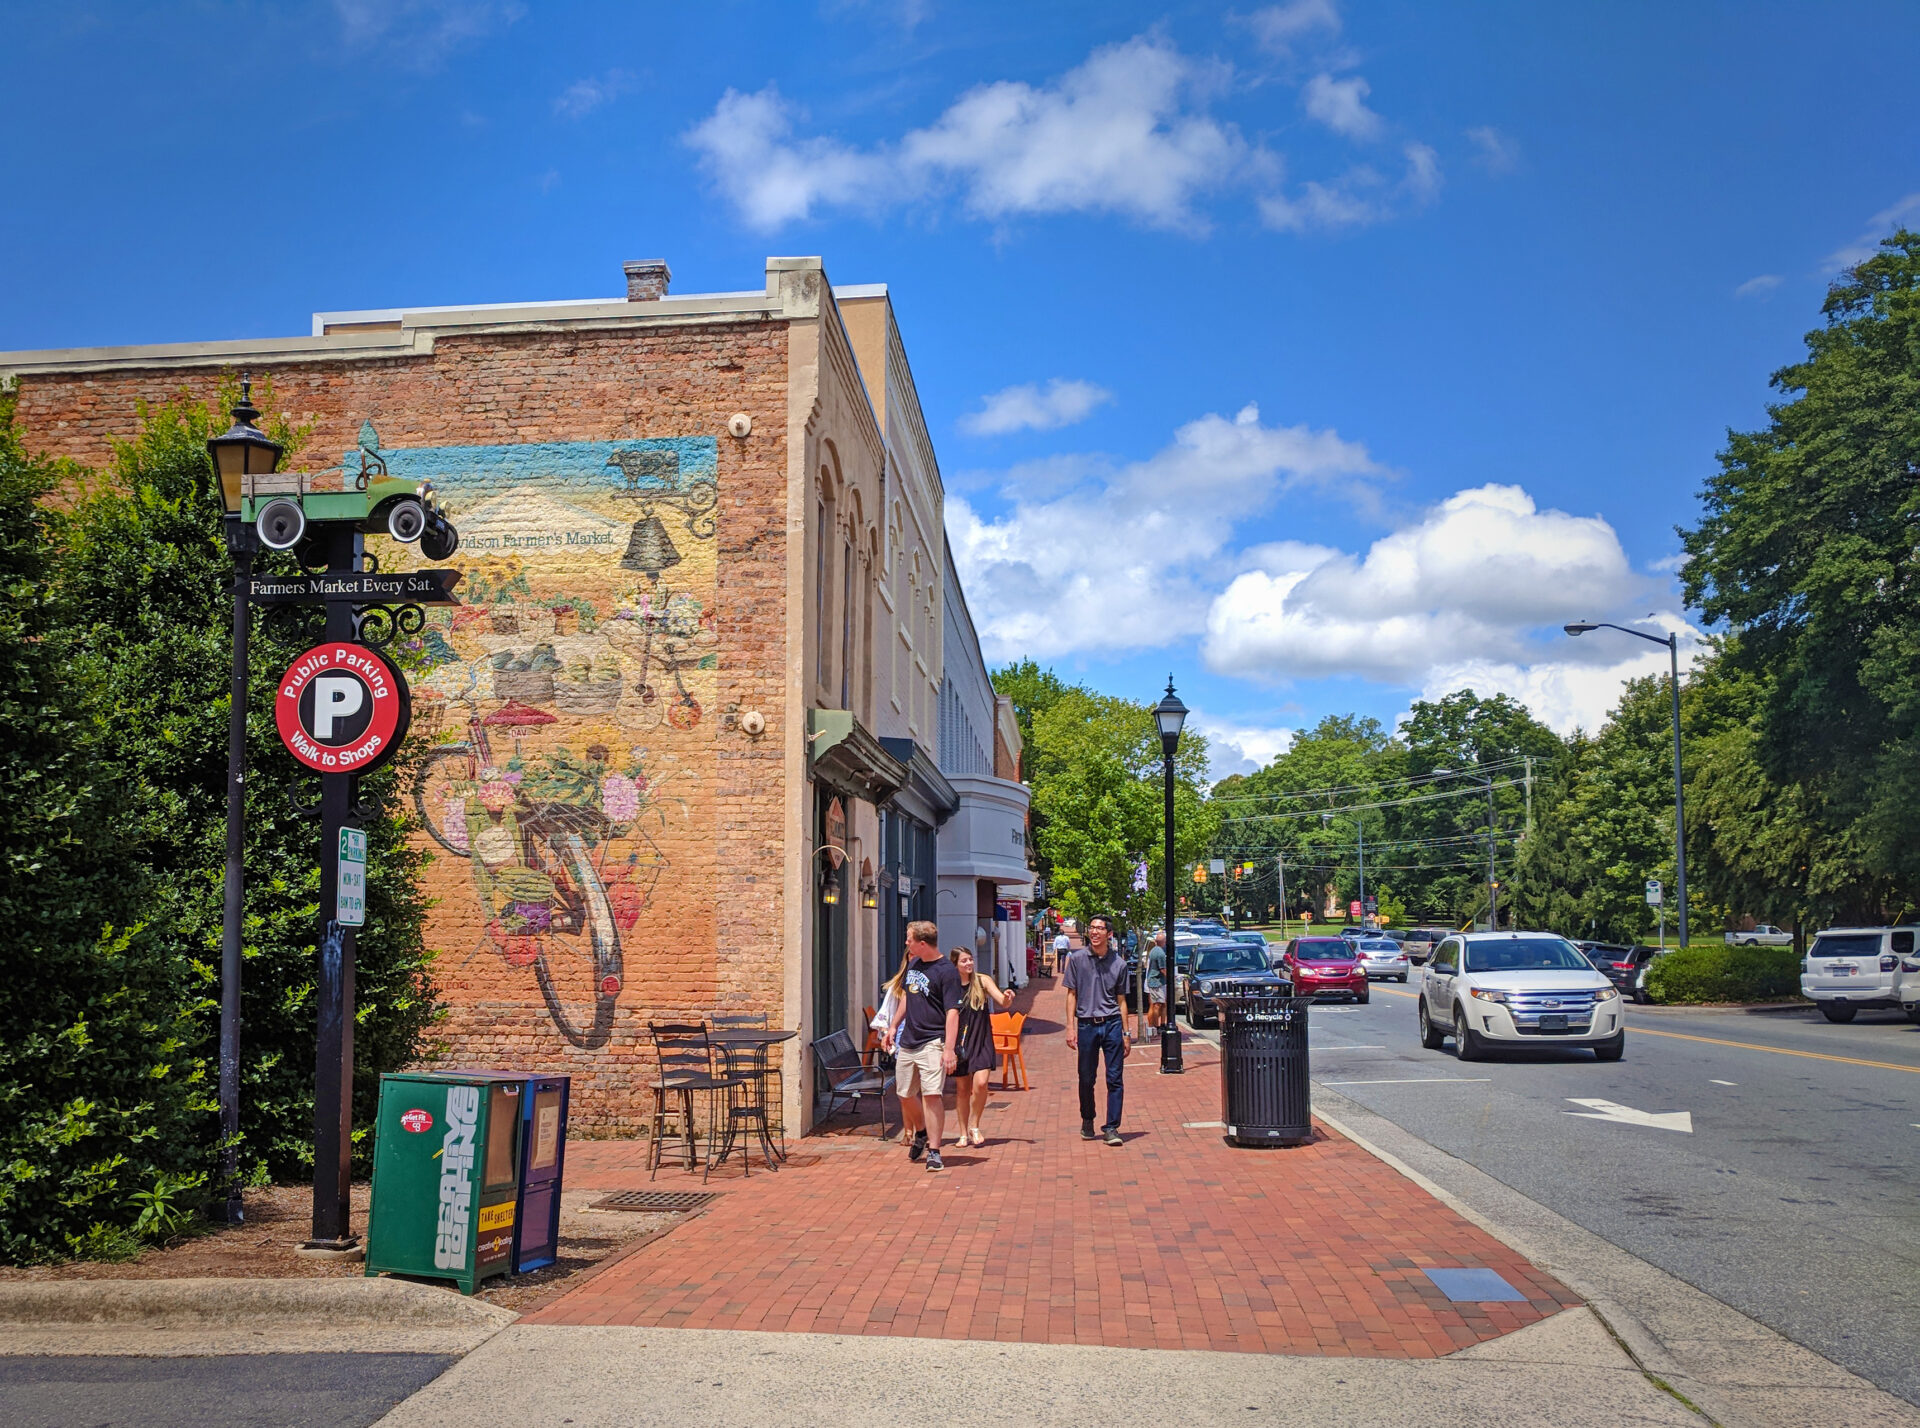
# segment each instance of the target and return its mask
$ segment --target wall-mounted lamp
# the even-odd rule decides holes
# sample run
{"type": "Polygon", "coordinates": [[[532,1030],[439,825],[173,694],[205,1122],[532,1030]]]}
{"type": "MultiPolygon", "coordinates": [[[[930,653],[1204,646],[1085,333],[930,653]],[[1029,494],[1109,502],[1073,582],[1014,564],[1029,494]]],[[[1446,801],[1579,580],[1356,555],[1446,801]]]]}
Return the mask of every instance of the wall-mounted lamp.
{"type": "Polygon", "coordinates": [[[821,900],[824,905],[833,906],[839,902],[840,890],[837,871],[830,865],[825,871],[822,880],[821,900]]]}
{"type": "Polygon", "coordinates": [[[870,859],[863,859],[861,868],[860,879],[861,906],[866,909],[876,909],[878,904],[877,897],[877,884],[870,859]]]}

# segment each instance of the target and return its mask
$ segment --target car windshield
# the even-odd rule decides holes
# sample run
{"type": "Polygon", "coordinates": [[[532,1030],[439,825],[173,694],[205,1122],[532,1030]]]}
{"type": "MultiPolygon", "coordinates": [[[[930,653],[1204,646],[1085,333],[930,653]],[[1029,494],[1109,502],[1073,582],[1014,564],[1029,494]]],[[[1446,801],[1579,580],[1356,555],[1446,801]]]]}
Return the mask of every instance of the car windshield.
{"type": "Polygon", "coordinates": [[[1325,939],[1301,940],[1295,953],[1299,960],[1312,962],[1353,961],[1354,954],[1350,946],[1342,939],[1325,939]]]}
{"type": "Polygon", "coordinates": [[[1364,939],[1358,943],[1359,950],[1369,953],[1399,954],[1400,945],[1392,940],[1383,938],[1364,939]]]}
{"type": "Polygon", "coordinates": [[[1489,942],[1469,944],[1464,953],[1464,970],[1476,972],[1538,970],[1592,970],[1591,962],[1567,941],[1556,937],[1518,937],[1489,942]]]}
{"type": "Polygon", "coordinates": [[[1234,940],[1257,946],[1264,946],[1267,940],[1262,933],[1251,932],[1233,933],[1234,940]]]}
{"type": "Polygon", "coordinates": [[[1875,933],[1831,935],[1824,934],[1817,936],[1809,952],[1810,957],[1870,957],[1879,955],[1881,942],[1879,934],[1875,933]]]}
{"type": "Polygon", "coordinates": [[[1266,970],[1265,959],[1252,947],[1237,947],[1230,949],[1210,949],[1199,951],[1195,956],[1194,970],[1198,973],[1216,973],[1229,971],[1266,970]]]}

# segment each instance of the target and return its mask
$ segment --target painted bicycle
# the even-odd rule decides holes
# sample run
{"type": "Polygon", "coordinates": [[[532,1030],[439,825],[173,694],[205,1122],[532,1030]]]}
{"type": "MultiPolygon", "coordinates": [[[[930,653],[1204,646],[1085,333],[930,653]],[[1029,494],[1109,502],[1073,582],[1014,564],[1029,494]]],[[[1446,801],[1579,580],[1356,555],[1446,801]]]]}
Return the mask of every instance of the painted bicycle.
{"type": "Polygon", "coordinates": [[[468,739],[439,745],[425,755],[414,782],[414,802],[423,825],[444,849],[468,860],[488,919],[476,952],[500,956],[509,966],[531,967],[554,1026],[570,1044],[591,1050],[609,1041],[624,974],[621,932],[635,927],[667,862],[641,825],[650,804],[648,780],[638,767],[616,768],[604,744],[521,753],[522,739],[533,729],[555,722],[555,715],[510,700],[497,710],[468,719],[468,739]],[[500,756],[493,744],[509,739],[513,752],[500,756]]]}

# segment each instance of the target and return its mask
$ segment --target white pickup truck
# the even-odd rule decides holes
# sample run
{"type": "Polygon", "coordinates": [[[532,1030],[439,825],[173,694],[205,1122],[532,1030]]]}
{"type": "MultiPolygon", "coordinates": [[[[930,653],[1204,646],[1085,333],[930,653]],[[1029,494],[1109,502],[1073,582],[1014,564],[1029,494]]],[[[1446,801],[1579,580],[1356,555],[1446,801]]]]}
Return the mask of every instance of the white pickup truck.
{"type": "Polygon", "coordinates": [[[1793,942],[1792,932],[1767,924],[1760,924],[1748,931],[1726,932],[1725,943],[1732,946],[1791,946],[1793,942]]]}

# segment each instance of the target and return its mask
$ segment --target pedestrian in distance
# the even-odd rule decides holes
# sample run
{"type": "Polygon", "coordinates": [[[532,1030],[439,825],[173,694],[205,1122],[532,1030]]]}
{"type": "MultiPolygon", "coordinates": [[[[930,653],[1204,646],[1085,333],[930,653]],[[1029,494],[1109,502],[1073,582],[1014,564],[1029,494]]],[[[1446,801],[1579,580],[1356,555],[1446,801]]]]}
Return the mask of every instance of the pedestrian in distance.
{"type": "Polygon", "coordinates": [[[958,1143],[980,1146],[986,1142],[980,1123],[987,1100],[991,1073],[998,1065],[991,1023],[992,1012],[1012,1006],[1014,993],[1001,989],[990,975],[977,969],[973,951],[957,946],[950,953],[961,987],[955,1080],[955,1107],[959,1124],[958,1143]]]}
{"type": "Polygon", "coordinates": [[[1064,969],[1064,965],[1071,951],[1071,942],[1063,927],[1053,939],[1045,970],[1049,976],[1054,976],[1064,969]]]}
{"type": "Polygon", "coordinates": [[[903,976],[901,1002],[883,1039],[883,1048],[896,1055],[896,1090],[903,1107],[903,1121],[916,1127],[907,1147],[910,1161],[926,1155],[928,1172],[943,1172],[944,1093],[946,1077],[955,1070],[959,1019],[960,983],[954,965],[939,952],[937,925],[929,921],[914,921],[906,929],[909,959],[903,976]],[[907,1122],[909,1099],[918,1100],[919,1117],[907,1122]]]}
{"type": "Polygon", "coordinates": [[[1166,982],[1166,935],[1163,930],[1154,935],[1147,961],[1146,987],[1149,1000],[1147,1018],[1149,1027],[1157,1029],[1165,1024],[1167,1012],[1166,982]]]}
{"type": "Polygon", "coordinates": [[[1082,1139],[1096,1139],[1094,1081],[1097,1066],[1104,1058],[1107,1093],[1106,1120],[1098,1135],[1111,1147],[1124,1144],[1119,1131],[1124,1103],[1123,1068],[1134,1037],[1127,1024],[1124,994],[1128,970],[1126,960],[1113,945],[1109,923],[1104,915],[1096,914],[1086,920],[1087,946],[1070,954],[1064,978],[1067,995],[1067,1045],[1078,1052],[1078,1084],[1082,1139]]]}

